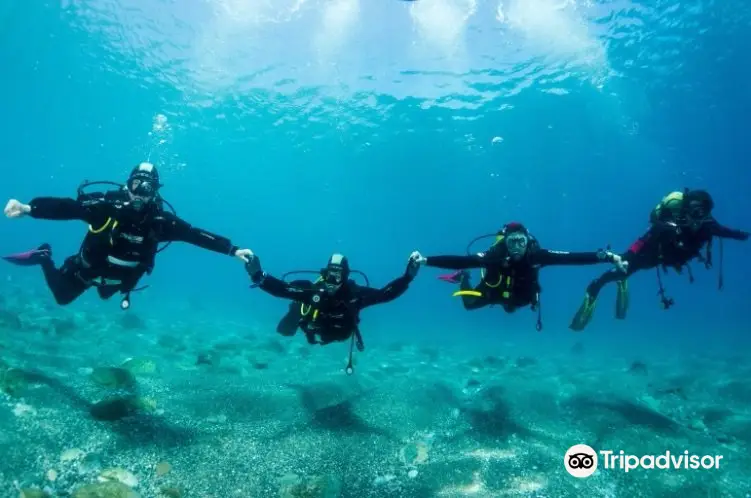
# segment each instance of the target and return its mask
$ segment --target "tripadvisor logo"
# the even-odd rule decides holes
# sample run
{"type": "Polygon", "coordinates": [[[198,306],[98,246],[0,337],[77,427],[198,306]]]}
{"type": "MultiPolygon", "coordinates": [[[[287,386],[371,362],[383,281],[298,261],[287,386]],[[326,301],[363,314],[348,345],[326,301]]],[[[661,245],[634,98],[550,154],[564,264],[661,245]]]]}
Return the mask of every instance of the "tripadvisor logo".
{"type": "Polygon", "coordinates": [[[705,469],[719,469],[723,455],[706,455],[702,456],[691,454],[686,450],[682,453],[673,454],[669,450],[660,455],[647,455],[639,456],[627,454],[622,450],[617,453],[611,450],[604,450],[596,451],[588,445],[578,444],[569,448],[564,457],[564,465],[569,474],[578,478],[590,477],[600,466],[607,470],[615,469],[627,472],[640,468],[645,469],[675,470],[680,469],[692,470],[705,469]]]}
{"type": "Polygon", "coordinates": [[[598,465],[598,457],[597,452],[588,445],[578,444],[569,448],[564,457],[564,464],[567,471],[573,476],[579,478],[583,478],[591,476],[596,470],[598,465]]]}

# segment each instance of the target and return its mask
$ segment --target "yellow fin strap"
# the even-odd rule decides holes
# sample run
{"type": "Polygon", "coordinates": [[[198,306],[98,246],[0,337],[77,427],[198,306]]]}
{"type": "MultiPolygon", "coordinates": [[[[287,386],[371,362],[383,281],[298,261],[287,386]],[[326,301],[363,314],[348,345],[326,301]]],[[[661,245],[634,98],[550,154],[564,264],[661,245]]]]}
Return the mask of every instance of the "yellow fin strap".
{"type": "Polygon", "coordinates": [[[452,294],[453,297],[462,296],[470,296],[481,297],[482,293],[478,291],[470,290],[466,290],[462,291],[457,291],[452,294]]]}

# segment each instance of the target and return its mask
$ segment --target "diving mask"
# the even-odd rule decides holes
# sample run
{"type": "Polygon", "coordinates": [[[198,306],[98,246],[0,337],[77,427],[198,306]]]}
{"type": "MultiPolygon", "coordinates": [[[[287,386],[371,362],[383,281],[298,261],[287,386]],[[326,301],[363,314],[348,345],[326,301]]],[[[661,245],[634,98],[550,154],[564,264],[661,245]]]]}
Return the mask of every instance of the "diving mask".
{"type": "Polygon", "coordinates": [[[519,232],[508,234],[505,239],[506,246],[508,251],[511,256],[522,256],[526,251],[529,240],[528,236],[526,234],[519,232]]]}
{"type": "Polygon", "coordinates": [[[341,254],[335,253],[330,258],[326,267],[321,270],[321,279],[327,292],[331,294],[335,293],[349,278],[350,270],[347,258],[341,254]]]}
{"type": "Polygon", "coordinates": [[[146,200],[150,200],[154,198],[158,189],[158,185],[150,179],[144,179],[137,176],[129,178],[127,185],[128,190],[133,197],[135,197],[146,200]]]}
{"type": "Polygon", "coordinates": [[[342,267],[329,266],[322,271],[322,281],[326,289],[329,293],[333,293],[341,287],[345,279],[344,273],[346,273],[342,267]]]}
{"type": "Polygon", "coordinates": [[[150,179],[145,179],[138,176],[134,176],[129,179],[127,183],[127,189],[132,204],[136,209],[140,209],[145,205],[151,202],[155,199],[159,185],[150,179]]]}
{"type": "Polygon", "coordinates": [[[699,202],[691,202],[685,214],[686,224],[695,230],[701,227],[710,218],[710,214],[704,205],[699,202]]]}

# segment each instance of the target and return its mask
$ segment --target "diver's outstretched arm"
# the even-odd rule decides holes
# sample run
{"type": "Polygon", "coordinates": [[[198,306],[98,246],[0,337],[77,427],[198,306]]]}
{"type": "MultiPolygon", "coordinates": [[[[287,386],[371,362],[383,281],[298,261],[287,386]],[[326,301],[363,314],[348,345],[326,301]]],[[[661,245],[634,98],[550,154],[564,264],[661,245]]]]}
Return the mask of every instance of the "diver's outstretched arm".
{"type": "Polygon", "coordinates": [[[410,284],[417,274],[424,259],[419,253],[413,252],[410,256],[404,274],[390,282],[384,287],[380,289],[376,289],[369,287],[363,287],[357,286],[356,291],[357,299],[361,308],[384,303],[391,301],[399,297],[406,292],[410,284]]]}
{"type": "Polygon", "coordinates": [[[555,251],[544,249],[540,249],[530,254],[530,263],[534,265],[545,266],[580,265],[591,265],[605,262],[609,262],[619,266],[622,264],[620,256],[608,251],[600,250],[596,252],[573,252],[555,251]]]}
{"type": "Polygon", "coordinates": [[[503,257],[498,246],[493,246],[486,251],[470,255],[449,255],[421,257],[417,260],[421,264],[432,267],[451,270],[462,270],[484,268],[497,262],[502,262],[503,257]]]}
{"type": "Polygon", "coordinates": [[[431,267],[452,270],[460,270],[480,268],[486,267],[487,263],[484,255],[481,253],[479,254],[463,256],[455,255],[429,256],[425,258],[424,265],[431,267]]]}
{"type": "Polygon", "coordinates": [[[408,288],[412,278],[405,274],[393,280],[384,287],[379,289],[362,286],[356,287],[356,295],[361,308],[384,303],[391,301],[401,296],[408,288]]]}
{"type": "Polygon", "coordinates": [[[10,218],[16,218],[28,215],[33,218],[59,221],[78,220],[86,222],[95,227],[101,226],[106,221],[108,217],[114,214],[112,206],[105,201],[105,194],[99,193],[92,193],[81,196],[77,199],[61,197],[38,197],[31,200],[29,204],[24,204],[15,199],[9,200],[5,208],[5,215],[10,218]]]}
{"type": "Polygon", "coordinates": [[[392,301],[406,292],[412,279],[406,275],[402,276],[393,280],[380,289],[375,289],[371,287],[367,287],[357,286],[356,294],[357,300],[360,304],[360,308],[366,308],[375,304],[383,304],[392,301]]]}
{"type": "Polygon", "coordinates": [[[280,298],[289,299],[306,304],[312,304],[313,298],[317,293],[317,289],[305,289],[288,283],[282,280],[267,274],[264,272],[257,282],[253,280],[257,284],[260,289],[273,296],[280,298]]]}
{"type": "Polygon", "coordinates": [[[313,304],[313,299],[317,294],[317,290],[311,286],[310,288],[303,288],[299,285],[291,284],[270,275],[263,271],[258,256],[252,255],[249,260],[245,265],[246,271],[252,280],[260,289],[269,294],[276,297],[286,299],[291,299],[306,304],[313,304]]]}
{"type": "Polygon", "coordinates": [[[714,220],[710,226],[711,234],[718,237],[732,239],[736,240],[745,241],[749,238],[749,233],[741,230],[733,229],[724,226],[715,221],[714,220]]]}
{"type": "Polygon", "coordinates": [[[164,213],[159,222],[158,237],[161,242],[176,241],[185,242],[198,247],[215,252],[232,256],[236,256],[240,248],[232,243],[230,239],[193,226],[182,219],[170,213],[164,213]]]}

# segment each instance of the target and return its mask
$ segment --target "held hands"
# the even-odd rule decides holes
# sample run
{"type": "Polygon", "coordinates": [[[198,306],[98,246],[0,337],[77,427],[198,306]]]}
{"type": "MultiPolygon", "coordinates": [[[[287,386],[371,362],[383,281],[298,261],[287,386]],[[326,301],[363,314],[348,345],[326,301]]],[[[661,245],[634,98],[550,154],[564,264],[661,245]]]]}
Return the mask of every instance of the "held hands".
{"type": "Polygon", "coordinates": [[[10,199],[6,205],[4,212],[7,218],[18,218],[29,214],[31,210],[31,206],[27,204],[24,204],[19,201],[15,199],[10,199]]]}
{"type": "Polygon", "coordinates": [[[410,261],[414,260],[415,262],[421,266],[426,264],[427,262],[427,258],[425,258],[419,251],[415,251],[411,253],[410,257],[410,261]]]}
{"type": "Polygon", "coordinates": [[[253,258],[254,254],[250,249],[239,249],[235,251],[234,256],[246,263],[247,263],[253,258]]]}
{"type": "Polygon", "coordinates": [[[258,256],[251,253],[251,255],[245,264],[246,271],[253,282],[257,284],[257,280],[259,279],[263,272],[260,261],[260,259],[258,256]]]}
{"type": "Polygon", "coordinates": [[[406,274],[411,278],[414,278],[417,274],[419,270],[421,265],[425,264],[426,260],[418,251],[414,251],[410,256],[408,262],[406,274]]]}
{"type": "Polygon", "coordinates": [[[616,266],[619,271],[626,273],[628,270],[628,261],[623,260],[620,255],[615,254],[610,251],[606,251],[606,256],[608,260],[616,266]]]}

